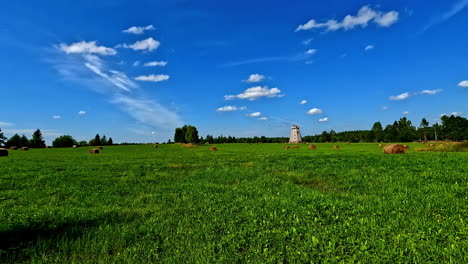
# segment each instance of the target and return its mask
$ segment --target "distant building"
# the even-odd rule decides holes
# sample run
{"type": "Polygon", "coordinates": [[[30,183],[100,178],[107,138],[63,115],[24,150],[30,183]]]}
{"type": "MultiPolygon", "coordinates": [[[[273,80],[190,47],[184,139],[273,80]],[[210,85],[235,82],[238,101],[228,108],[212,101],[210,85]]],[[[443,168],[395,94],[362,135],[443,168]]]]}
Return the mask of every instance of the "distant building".
{"type": "Polygon", "coordinates": [[[300,127],[296,125],[293,125],[291,128],[291,132],[290,136],[289,143],[302,143],[302,138],[300,132],[300,127]]]}

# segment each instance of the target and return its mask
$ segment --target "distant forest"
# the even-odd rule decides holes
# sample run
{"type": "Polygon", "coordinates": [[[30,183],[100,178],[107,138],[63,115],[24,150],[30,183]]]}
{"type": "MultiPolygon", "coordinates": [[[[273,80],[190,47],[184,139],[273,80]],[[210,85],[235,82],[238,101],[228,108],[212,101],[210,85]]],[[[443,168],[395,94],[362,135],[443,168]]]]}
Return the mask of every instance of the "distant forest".
{"type": "MultiPolygon", "coordinates": [[[[449,117],[444,115],[441,119],[441,126],[437,122],[431,125],[424,117],[417,128],[406,116],[384,128],[380,122],[375,122],[370,130],[345,131],[341,132],[329,131],[324,131],[320,134],[315,135],[303,136],[303,142],[314,142],[318,143],[325,142],[351,142],[355,143],[362,142],[406,142],[436,140],[446,140],[459,141],[468,140],[468,119],[461,117],[452,115],[449,117]]],[[[238,138],[231,136],[222,136],[214,137],[210,135],[198,138],[198,132],[194,126],[185,126],[182,128],[177,128],[174,137],[176,143],[199,143],[203,144],[208,142],[213,144],[224,143],[283,143],[289,141],[289,137],[264,137],[266,136],[248,138],[244,137],[238,138]],[[186,130],[190,134],[186,138],[186,130]]]]}
{"type": "MultiPolygon", "coordinates": [[[[388,125],[383,128],[381,122],[375,122],[370,130],[345,131],[341,132],[329,131],[324,131],[320,134],[315,135],[303,136],[303,142],[350,142],[354,143],[363,142],[404,142],[438,140],[446,140],[459,141],[468,140],[468,119],[458,116],[451,115],[450,117],[446,116],[441,117],[441,124],[435,123],[431,125],[424,117],[418,127],[405,117],[388,125]]],[[[221,136],[215,137],[211,135],[204,137],[199,137],[197,127],[186,125],[181,128],[176,128],[174,136],[174,142],[179,143],[187,143],[202,144],[209,143],[213,144],[228,143],[283,143],[289,141],[289,137],[244,137],[238,138],[231,136],[221,136]]],[[[9,139],[6,138],[0,128],[0,146],[4,146],[9,147],[14,146],[19,147],[42,148],[46,146],[41,132],[38,128],[29,140],[25,135],[20,136],[16,134],[9,139]]],[[[93,140],[92,138],[89,142],[84,141],[78,142],[68,135],[64,135],[56,138],[52,143],[53,147],[91,146],[110,145],[115,145],[112,138],[107,139],[105,136],[100,137],[98,133],[93,140]]],[[[142,144],[140,143],[125,143],[121,145],[134,144],[142,144]]],[[[169,138],[168,143],[173,143],[169,138]]]]}

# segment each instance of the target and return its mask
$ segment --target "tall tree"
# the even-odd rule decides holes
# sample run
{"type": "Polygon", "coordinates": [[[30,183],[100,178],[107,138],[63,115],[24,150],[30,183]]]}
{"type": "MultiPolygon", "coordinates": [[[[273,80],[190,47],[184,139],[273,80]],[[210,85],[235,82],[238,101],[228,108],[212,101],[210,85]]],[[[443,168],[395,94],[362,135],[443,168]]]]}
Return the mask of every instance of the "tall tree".
{"type": "Polygon", "coordinates": [[[7,138],[6,138],[1,130],[1,127],[0,130],[0,146],[4,146],[6,144],[7,140],[7,138]]]}
{"type": "Polygon", "coordinates": [[[193,126],[187,126],[187,129],[185,135],[185,141],[188,143],[199,143],[199,139],[198,132],[197,128],[193,126]]]}
{"type": "Polygon", "coordinates": [[[94,146],[100,146],[102,144],[101,139],[99,135],[100,134],[96,134],[96,135],[94,139],[94,146]]]}
{"type": "Polygon", "coordinates": [[[113,140],[110,136],[109,139],[107,142],[108,145],[113,145],[113,140]]]}
{"type": "Polygon", "coordinates": [[[17,146],[15,147],[20,147],[21,143],[21,137],[17,134],[14,135],[7,141],[6,146],[8,147],[17,146]]]}
{"type": "Polygon", "coordinates": [[[34,133],[33,132],[32,138],[30,141],[30,147],[35,148],[44,148],[46,145],[41,132],[38,128],[34,133]]]}
{"type": "Polygon", "coordinates": [[[422,129],[424,137],[424,141],[427,141],[427,129],[429,125],[429,123],[424,117],[421,122],[420,126],[422,129]]]}
{"type": "Polygon", "coordinates": [[[374,123],[371,130],[375,141],[378,142],[383,141],[384,137],[383,129],[382,125],[379,121],[374,123]]]}
{"type": "Polygon", "coordinates": [[[175,131],[174,138],[174,142],[179,143],[183,143],[185,139],[185,134],[184,136],[182,128],[176,128],[175,131]]]}
{"type": "Polygon", "coordinates": [[[29,145],[29,141],[27,137],[23,134],[20,140],[20,145],[17,147],[28,147],[29,145]]]}
{"type": "Polygon", "coordinates": [[[108,144],[107,139],[105,135],[103,135],[103,137],[101,139],[101,144],[103,145],[107,145],[108,144]]]}

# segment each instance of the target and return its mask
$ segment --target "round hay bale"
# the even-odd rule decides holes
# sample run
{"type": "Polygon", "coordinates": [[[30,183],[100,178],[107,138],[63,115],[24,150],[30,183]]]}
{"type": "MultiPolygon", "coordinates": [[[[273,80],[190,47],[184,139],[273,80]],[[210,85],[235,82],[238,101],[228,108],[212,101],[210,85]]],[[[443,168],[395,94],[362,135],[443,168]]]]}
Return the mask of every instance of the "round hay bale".
{"type": "Polygon", "coordinates": [[[17,147],[16,146],[12,146],[11,148],[10,146],[10,150],[17,150],[17,147]]]}
{"type": "Polygon", "coordinates": [[[97,146],[96,149],[101,150],[104,148],[101,146],[97,146]]]}
{"type": "Polygon", "coordinates": [[[403,145],[399,144],[390,144],[384,147],[384,153],[387,154],[404,154],[406,152],[406,148],[403,145]]]}
{"type": "Polygon", "coordinates": [[[283,147],[286,149],[289,149],[291,147],[287,145],[283,147]]]}
{"type": "Polygon", "coordinates": [[[26,151],[30,150],[29,149],[28,147],[22,147],[21,150],[26,151]]]}
{"type": "Polygon", "coordinates": [[[339,149],[341,147],[337,145],[336,145],[332,147],[335,149],[339,149]]]}
{"type": "Polygon", "coordinates": [[[78,146],[77,145],[73,145],[73,148],[77,148],[78,146]]]}
{"type": "Polygon", "coordinates": [[[348,142],[345,144],[349,145],[352,143],[348,142]]]}
{"type": "Polygon", "coordinates": [[[383,145],[381,144],[377,145],[380,147],[383,147],[383,145]]]}
{"type": "Polygon", "coordinates": [[[410,147],[407,145],[403,145],[405,149],[409,149],[410,147]]]}
{"type": "Polygon", "coordinates": [[[153,144],[152,148],[153,147],[154,148],[158,148],[158,145],[157,144],[153,144]]]}
{"type": "Polygon", "coordinates": [[[0,148],[0,156],[8,156],[8,150],[3,148],[0,148]]]}
{"type": "Polygon", "coordinates": [[[317,149],[316,145],[312,145],[314,144],[310,145],[309,145],[308,149],[315,150],[313,149],[317,149]]]}
{"type": "Polygon", "coordinates": [[[294,145],[293,147],[294,149],[298,149],[300,147],[298,145],[294,145]]]}
{"type": "Polygon", "coordinates": [[[210,151],[217,151],[217,148],[215,146],[211,146],[210,149],[210,151]]]}
{"type": "Polygon", "coordinates": [[[96,149],[91,149],[90,148],[89,153],[94,154],[98,154],[99,153],[99,149],[95,148],[96,149]]]}

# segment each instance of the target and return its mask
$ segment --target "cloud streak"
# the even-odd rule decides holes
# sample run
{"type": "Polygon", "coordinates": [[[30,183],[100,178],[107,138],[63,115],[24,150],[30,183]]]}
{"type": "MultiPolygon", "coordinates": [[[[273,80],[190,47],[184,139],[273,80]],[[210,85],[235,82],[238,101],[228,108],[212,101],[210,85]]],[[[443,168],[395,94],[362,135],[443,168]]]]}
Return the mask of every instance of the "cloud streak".
{"type": "Polygon", "coordinates": [[[388,27],[397,22],[399,18],[399,13],[395,11],[390,11],[386,13],[379,11],[374,10],[368,6],[363,6],[358,12],[356,16],[351,15],[347,15],[341,22],[336,21],[338,20],[331,19],[326,22],[322,23],[318,23],[313,18],[306,23],[297,27],[295,31],[297,32],[299,31],[317,29],[324,29],[327,31],[336,31],[341,29],[348,30],[353,29],[359,26],[363,28],[367,27],[370,22],[374,22],[376,24],[381,27],[388,27]]]}
{"type": "Polygon", "coordinates": [[[444,22],[457,14],[463,10],[468,4],[468,0],[461,0],[457,2],[451,7],[451,9],[437,17],[434,18],[424,27],[423,32],[436,25],[444,22]]]}
{"type": "Polygon", "coordinates": [[[128,29],[122,31],[122,32],[131,34],[135,34],[137,35],[142,34],[146,31],[150,30],[154,30],[155,28],[154,29],[153,25],[149,25],[145,27],[137,26],[133,26],[128,29]]]}
{"type": "Polygon", "coordinates": [[[394,96],[390,96],[389,99],[389,100],[393,101],[404,100],[408,98],[409,97],[409,93],[407,92],[404,93],[399,95],[394,96]]]}
{"type": "Polygon", "coordinates": [[[281,97],[281,90],[277,88],[272,88],[270,89],[266,86],[263,87],[259,86],[255,86],[257,87],[253,87],[246,90],[242,93],[237,95],[226,95],[224,96],[225,100],[241,99],[254,100],[258,99],[262,97],[266,97],[270,98],[277,97],[281,97]]]}

